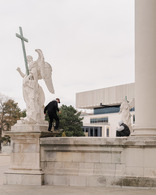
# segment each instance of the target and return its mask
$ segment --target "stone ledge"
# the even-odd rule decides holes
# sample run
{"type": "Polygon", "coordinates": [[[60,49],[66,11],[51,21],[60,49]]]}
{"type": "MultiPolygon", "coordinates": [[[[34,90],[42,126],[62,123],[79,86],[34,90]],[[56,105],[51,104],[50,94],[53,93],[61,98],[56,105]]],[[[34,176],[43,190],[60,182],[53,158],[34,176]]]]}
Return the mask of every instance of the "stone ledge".
{"type": "Polygon", "coordinates": [[[44,131],[39,131],[35,130],[37,131],[31,131],[25,130],[21,131],[23,130],[20,130],[16,131],[5,131],[4,134],[9,136],[12,137],[22,136],[24,135],[28,137],[35,136],[39,137],[40,138],[50,137],[54,137],[59,133],[44,131]]]}
{"type": "Polygon", "coordinates": [[[72,146],[76,145],[77,146],[114,146],[112,147],[117,146],[123,147],[130,146],[136,146],[140,147],[149,146],[156,146],[156,136],[150,137],[146,137],[142,136],[138,137],[133,137],[129,136],[131,137],[110,138],[84,137],[65,137],[43,138],[40,139],[40,144],[43,145],[52,145],[59,146],[57,145],[64,146],[62,145],[70,146],[68,145],[72,146]]]}
{"type": "Polygon", "coordinates": [[[17,124],[19,123],[15,124],[15,125],[11,127],[11,132],[16,132],[20,131],[23,132],[27,131],[31,132],[35,131],[40,132],[44,131],[45,133],[48,129],[48,124],[47,123],[41,124],[17,124]]]}
{"type": "Polygon", "coordinates": [[[115,145],[123,145],[124,142],[122,142],[127,140],[127,136],[126,138],[107,138],[91,137],[56,137],[54,138],[41,138],[40,140],[40,144],[43,145],[71,145],[78,145],[85,146],[89,145],[93,146],[102,145],[110,145],[108,146],[115,145]]]}

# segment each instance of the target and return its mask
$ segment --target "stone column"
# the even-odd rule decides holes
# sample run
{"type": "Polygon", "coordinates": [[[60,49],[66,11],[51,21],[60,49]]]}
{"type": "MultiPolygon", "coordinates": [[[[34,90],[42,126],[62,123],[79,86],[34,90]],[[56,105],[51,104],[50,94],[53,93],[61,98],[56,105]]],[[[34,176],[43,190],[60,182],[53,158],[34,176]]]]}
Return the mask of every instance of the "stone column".
{"type": "Polygon", "coordinates": [[[146,136],[151,136],[156,135],[156,0],[135,0],[135,112],[136,124],[134,128],[134,132],[133,135],[146,136]]]}

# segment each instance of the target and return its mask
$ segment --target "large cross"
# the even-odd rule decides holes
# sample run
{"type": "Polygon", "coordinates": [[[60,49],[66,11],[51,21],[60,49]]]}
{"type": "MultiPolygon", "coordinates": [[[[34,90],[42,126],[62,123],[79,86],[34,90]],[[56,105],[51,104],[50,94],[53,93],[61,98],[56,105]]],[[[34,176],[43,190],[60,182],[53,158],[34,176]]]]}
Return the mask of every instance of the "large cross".
{"type": "Polygon", "coordinates": [[[22,29],[23,28],[19,27],[20,35],[16,33],[16,37],[20,38],[21,40],[23,52],[25,64],[26,70],[26,74],[29,75],[28,64],[27,63],[26,52],[25,48],[24,41],[27,42],[28,42],[28,39],[24,38],[23,35],[22,29]]]}

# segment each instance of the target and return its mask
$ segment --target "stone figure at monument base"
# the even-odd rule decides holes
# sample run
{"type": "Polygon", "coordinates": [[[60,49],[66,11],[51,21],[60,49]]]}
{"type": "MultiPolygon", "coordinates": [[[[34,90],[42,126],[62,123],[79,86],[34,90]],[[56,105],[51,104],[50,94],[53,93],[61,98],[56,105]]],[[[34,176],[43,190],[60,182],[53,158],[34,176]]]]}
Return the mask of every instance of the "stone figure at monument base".
{"type": "Polygon", "coordinates": [[[131,132],[132,132],[131,117],[130,109],[134,107],[134,99],[130,102],[127,101],[127,97],[125,97],[125,98],[121,104],[120,109],[119,115],[120,113],[121,115],[121,119],[123,122],[124,123],[129,127],[130,131],[131,132]]]}
{"type": "Polygon", "coordinates": [[[116,131],[116,137],[125,137],[130,135],[130,131],[128,126],[122,121],[119,122],[119,127],[116,131]]]}
{"type": "Polygon", "coordinates": [[[44,121],[44,107],[45,97],[44,92],[42,88],[39,84],[38,81],[42,79],[44,80],[47,87],[50,93],[54,94],[54,89],[52,81],[52,69],[51,65],[44,61],[44,57],[42,51],[39,49],[34,50],[38,53],[38,59],[34,62],[32,56],[27,56],[27,58],[29,74],[24,74],[18,66],[17,70],[23,79],[23,97],[26,104],[26,118],[21,119],[21,122],[24,123],[34,124],[37,123],[43,123],[44,121]]]}

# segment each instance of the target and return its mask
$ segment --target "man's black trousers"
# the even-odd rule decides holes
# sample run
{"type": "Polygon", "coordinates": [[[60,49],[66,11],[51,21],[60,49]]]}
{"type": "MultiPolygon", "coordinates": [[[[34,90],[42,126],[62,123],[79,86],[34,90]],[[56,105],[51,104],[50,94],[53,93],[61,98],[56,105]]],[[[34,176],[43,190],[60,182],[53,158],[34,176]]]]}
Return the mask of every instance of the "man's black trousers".
{"type": "Polygon", "coordinates": [[[52,127],[53,120],[57,121],[56,122],[55,129],[57,130],[59,126],[59,119],[56,113],[48,113],[49,119],[49,124],[48,131],[51,131],[52,127]]]}

